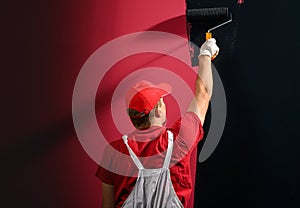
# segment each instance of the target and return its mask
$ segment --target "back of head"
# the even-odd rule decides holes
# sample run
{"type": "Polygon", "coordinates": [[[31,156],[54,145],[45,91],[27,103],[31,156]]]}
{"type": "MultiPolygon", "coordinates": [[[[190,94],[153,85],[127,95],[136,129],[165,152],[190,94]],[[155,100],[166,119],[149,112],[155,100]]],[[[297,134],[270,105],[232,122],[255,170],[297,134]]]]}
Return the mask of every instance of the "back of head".
{"type": "Polygon", "coordinates": [[[151,112],[159,102],[161,98],[170,93],[172,89],[170,85],[166,83],[157,84],[157,85],[145,80],[141,80],[143,81],[138,82],[135,86],[131,87],[126,96],[126,102],[127,112],[135,128],[140,129],[140,130],[149,128],[151,126],[150,117],[151,112]]]}

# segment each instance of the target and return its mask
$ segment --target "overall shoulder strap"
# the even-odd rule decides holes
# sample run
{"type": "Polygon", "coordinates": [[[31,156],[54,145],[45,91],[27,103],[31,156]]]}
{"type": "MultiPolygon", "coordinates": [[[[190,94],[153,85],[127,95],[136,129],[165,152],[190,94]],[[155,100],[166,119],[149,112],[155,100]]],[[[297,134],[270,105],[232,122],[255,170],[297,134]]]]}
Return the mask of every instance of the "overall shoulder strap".
{"type": "Polygon", "coordinates": [[[139,170],[140,170],[144,169],[143,165],[141,163],[138,158],[128,144],[128,137],[127,135],[123,135],[122,138],[129,152],[131,157],[133,160],[133,161],[139,170]]]}
{"type": "Polygon", "coordinates": [[[172,132],[168,130],[167,129],[168,139],[168,146],[166,155],[163,167],[166,168],[170,167],[169,166],[172,154],[173,146],[173,137],[174,137],[172,132]]]}

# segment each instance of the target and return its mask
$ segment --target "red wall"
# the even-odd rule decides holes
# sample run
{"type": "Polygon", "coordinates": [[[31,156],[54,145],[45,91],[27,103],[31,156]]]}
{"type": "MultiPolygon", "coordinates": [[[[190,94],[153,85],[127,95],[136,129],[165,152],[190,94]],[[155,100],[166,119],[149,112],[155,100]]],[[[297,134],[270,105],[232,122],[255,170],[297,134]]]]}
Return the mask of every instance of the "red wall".
{"type": "Polygon", "coordinates": [[[72,94],[76,78],[82,66],[90,55],[97,49],[107,42],[117,37],[133,32],[149,30],[160,30],[178,34],[185,37],[185,20],[183,16],[185,12],[185,1],[161,0],[146,1],[134,0],[129,1],[119,0],[109,1],[99,0],[81,1],[77,0],[53,1],[12,2],[5,5],[5,13],[6,19],[3,37],[5,54],[4,63],[6,74],[2,83],[3,97],[7,98],[3,105],[3,138],[1,142],[1,148],[4,182],[5,191],[3,196],[5,204],[13,206],[38,207],[100,207],[101,197],[100,183],[94,176],[97,165],[85,152],[78,141],[72,122],[72,94]]]}

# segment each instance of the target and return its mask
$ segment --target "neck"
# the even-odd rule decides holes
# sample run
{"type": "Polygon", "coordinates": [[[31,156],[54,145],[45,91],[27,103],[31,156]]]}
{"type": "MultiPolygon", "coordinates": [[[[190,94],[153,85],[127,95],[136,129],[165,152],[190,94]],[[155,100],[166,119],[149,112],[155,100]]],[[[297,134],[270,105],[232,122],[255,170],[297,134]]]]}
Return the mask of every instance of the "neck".
{"type": "Polygon", "coordinates": [[[151,125],[149,126],[156,126],[163,127],[164,126],[166,122],[165,121],[161,121],[161,119],[154,119],[150,121],[151,125]]]}

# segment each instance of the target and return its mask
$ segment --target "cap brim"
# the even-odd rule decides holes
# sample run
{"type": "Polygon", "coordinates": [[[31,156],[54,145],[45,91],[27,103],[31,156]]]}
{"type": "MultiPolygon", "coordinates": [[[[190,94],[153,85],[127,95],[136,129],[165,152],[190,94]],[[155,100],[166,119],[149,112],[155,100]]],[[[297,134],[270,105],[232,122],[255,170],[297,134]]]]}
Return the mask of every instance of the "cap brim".
{"type": "Polygon", "coordinates": [[[161,83],[156,85],[155,86],[155,87],[161,89],[162,91],[162,97],[163,97],[171,93],[172,92],[172,88],[171,85],[170,85],[167,83],[161,83]]]}
{"type": "Polygon", "coordinates": [[[163,97],[171,93],[172,91],[172,86],[167,83],[154,84],[151,82],[144,80],[142,80],[134,86],[127,92],[125,102],[126,100],[126,107],[128,108],[133,97],[139,92],[141,92],[147,89],[155,89],[156,92],[159,97],[163,97]]]}

